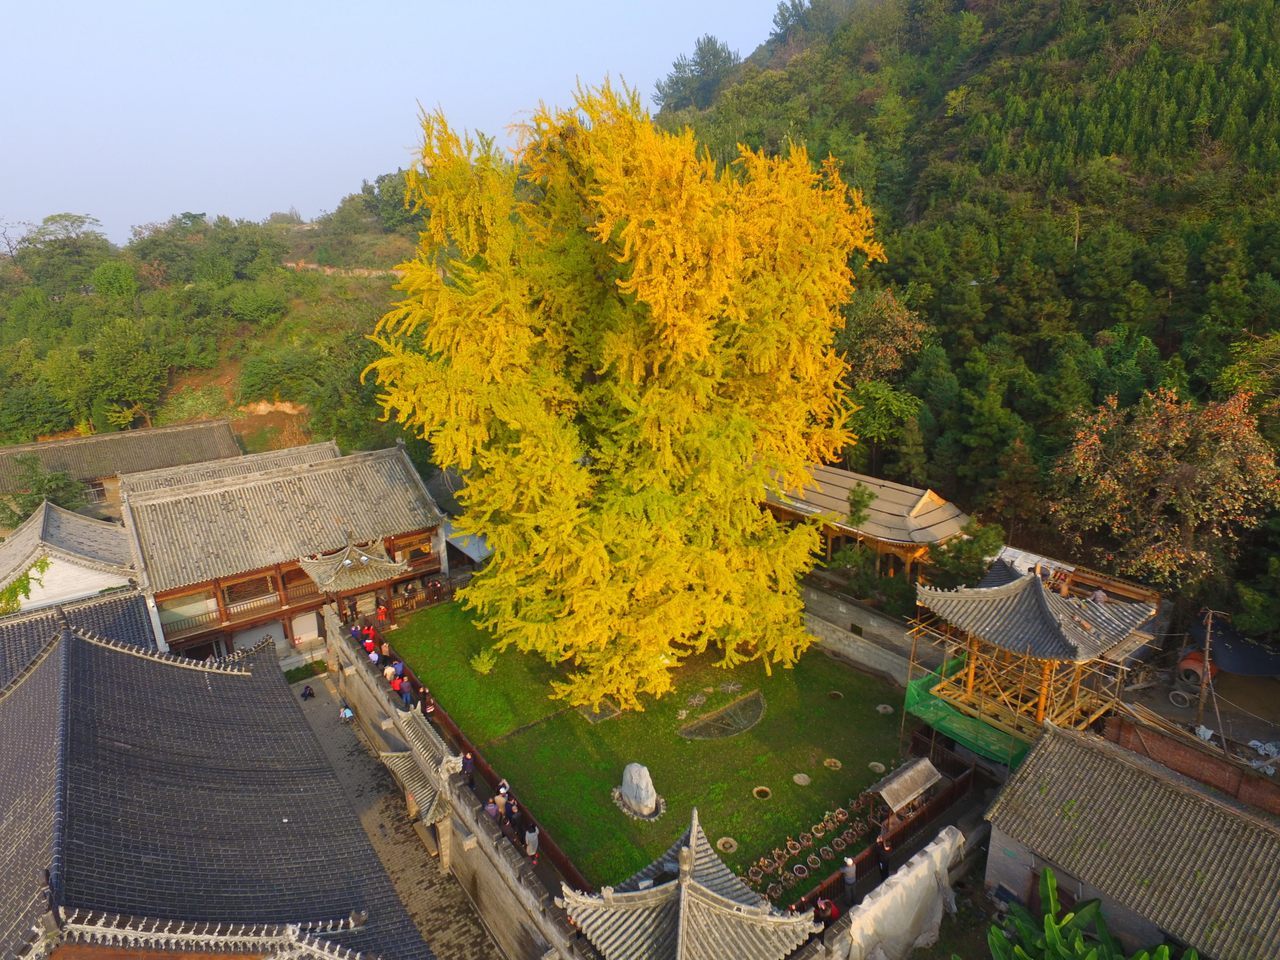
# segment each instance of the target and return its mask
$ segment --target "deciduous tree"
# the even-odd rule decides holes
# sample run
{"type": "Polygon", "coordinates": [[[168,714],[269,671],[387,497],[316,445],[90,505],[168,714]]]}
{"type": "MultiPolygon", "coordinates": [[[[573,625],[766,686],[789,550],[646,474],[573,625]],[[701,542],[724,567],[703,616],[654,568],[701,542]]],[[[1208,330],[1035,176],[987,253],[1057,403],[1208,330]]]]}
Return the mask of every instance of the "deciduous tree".
{"type": "Polygon", "coordinates": [[[1241,531],[1257,525],[1266,511],[1280,501],[1280,477],[1272,450],[1259,434],[1256,418],[1249,412],[1249,395],[1243,392],[1223,401],[1198,406],[1165,388],[1147,394],[1134,408],[1122,409],[1113,395],[1080,423],[1074,442],[1057,466],[1060,495],[1051,506],[1065,535],[1090,549],[1101,562],[1127,573],[1172,585],[1196,585],[1223,571],[1241,531]]]}
{"type": "Polygon", "coordinates": [[[45,470],[36,456],[28,454],[16,457],[15,462],[18,468],[13,487],[16,492],[0,500],[0,524],[11,529],[17,527],[33,513],[45,500],[69,510],[76,510],[86,505],[85,486],[65,472],[45,470]]]}
{"type": "Polygon", "coordinates": [[[791,488],[806,479],[808,464],[829,459],[847,443],[841,385],[846,369],[831,345],[851,283],[850,256],[880,257],[869,212],[829,163],[816,173],[801,147],[775,159],[744,149],[729,170],[700,155],[692,133],[661,133],[631,94],[607,87],[579,93],[574,110],[539,109],[528,126],[514,164],[489,139],[461,137],[437,114],[424,118],[425,145],[409,185],[427,218],[417,258],[405,264],[404,302],[381,321],[375,338],[386,354],[372,365],[387,413],[433,443],[438,464],[466,473],[464,529],[485,534],[495,555],[463,595],[500,643],[567,665],[555,694],[579,705],[612,697],[626,709],[672,688],[671,670],[689,655],[712,649],[726,667],[748,659],[789,666],[807,646],[796,577],[811,565],[818,534],[809,524],[788,529],[759,507],[771,482],[791,488]]]}

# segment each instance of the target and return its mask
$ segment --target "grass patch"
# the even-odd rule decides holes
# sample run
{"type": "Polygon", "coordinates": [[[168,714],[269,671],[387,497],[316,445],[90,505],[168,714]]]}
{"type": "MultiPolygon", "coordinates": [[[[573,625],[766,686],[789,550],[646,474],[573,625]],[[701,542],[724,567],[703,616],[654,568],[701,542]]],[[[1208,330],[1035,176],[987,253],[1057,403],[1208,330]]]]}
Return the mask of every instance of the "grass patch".
{"type": "Polygon", "coordinates": [[[300,666],[285,671],[286,680],[290,685],[313,677],[322,675],[327,672],[327,662],[323,659],[317,659],[300,666]]]}
{"type": "Polygon", "coordinates": [[[735,871],[804,830],[831,809],[846,804],[879,777],[867,768],[872,760],[891,766],[897,753],[898,714],[878,715],[877,703],[901,704],[901,693],[893,685],[810,651],[795,668],[766,675],[761,664],[747,664],[728,672],[704,658],[688,663],[680,672],[674,692],[644,709],[595,724],[547,695],[556,669],[530,656],[506,653],[487,677],[474,673],[468,659],[492,642],[457,604],[446,604],[414,614],[393,637],[395,647],[430,686],[434,695],[546,827],[593,884],[616,883],[652,861],[686,827],[690,808],[696,805],[711,840],[727,835],[739,841],[739,851],[724,858],[735,871]],[[754,689],[760,689],[766,702],[764,719],[746,732],[722,739],[686,740],[677,731],[702,715],[721,708],[754,689]],[[629,820],[612,804],[610,793],[631,760],[648,765],[658,792],[668,800],[668,814],[653,824],[629,820]],[[767,786],[773,795],[765,801],[751,796],[755,786],[767,786]],[[812,783],[801,787],[791,780],[795,773],[806,773],[812,783]],[[825,758],[839,759],[841,770],[826,768],[825,758]]]}
{"type": "Polygon", "coordinates": [[[231,410],[224,391],[217,383],[201,387],[182,389],[167,397],[157,411],[154,420],[156,427],[202,419],[212,419],[226,416],[231,410]]]}
{"type": "Polygon", "coordinates": [[[471,658],[492,646],[492,638],[472,625],[471,615],[455,602],[427,608],[406,619],[390,639],[397,650],[467,735],[483,751],[494,740],[566,708],[564,704],[549,699],[549,683],[558,673],[553,667],[533,657],[513,653],[499,656],[493,670],[483,676],[470,665],[471,658]]]}

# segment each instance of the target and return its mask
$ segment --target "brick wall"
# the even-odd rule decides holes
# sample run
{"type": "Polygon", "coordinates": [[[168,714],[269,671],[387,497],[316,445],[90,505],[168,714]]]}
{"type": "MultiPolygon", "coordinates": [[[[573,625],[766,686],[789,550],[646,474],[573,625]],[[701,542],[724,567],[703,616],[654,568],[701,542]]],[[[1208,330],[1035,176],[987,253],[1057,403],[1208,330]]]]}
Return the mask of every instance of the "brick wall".
{"type": "Polygon", "coordinates": [[[1133,752],[1150,758],[1185,776],[1212,787],[1242,802],[1274,815],[1280,815],[1280,786],[1262,775],[1224,757],[1216,750],[1184,739],[1165,734],[1153,728],[1141,727],[1119,716],[1110,716],[1106,722],[1105,735],[1108,739],[1133,752]]]}

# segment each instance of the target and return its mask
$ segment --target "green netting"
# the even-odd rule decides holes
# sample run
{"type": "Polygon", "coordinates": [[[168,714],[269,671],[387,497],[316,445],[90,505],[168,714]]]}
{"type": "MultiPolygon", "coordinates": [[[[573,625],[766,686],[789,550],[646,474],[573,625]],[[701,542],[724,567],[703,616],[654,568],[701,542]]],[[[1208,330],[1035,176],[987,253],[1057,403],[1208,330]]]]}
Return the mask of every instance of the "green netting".
{"type": "Polygon", "coordinates": [[[908,683],[904,708],[937,730],[981,756],[1014,768],[1020,763],[1029,748],[1029,744],[982,721],[959,711],[930,691],[940,680],[957,672],[964,667],[965,657],[961,657],[945,662],[939,671],[930,673],[908,683]]]}

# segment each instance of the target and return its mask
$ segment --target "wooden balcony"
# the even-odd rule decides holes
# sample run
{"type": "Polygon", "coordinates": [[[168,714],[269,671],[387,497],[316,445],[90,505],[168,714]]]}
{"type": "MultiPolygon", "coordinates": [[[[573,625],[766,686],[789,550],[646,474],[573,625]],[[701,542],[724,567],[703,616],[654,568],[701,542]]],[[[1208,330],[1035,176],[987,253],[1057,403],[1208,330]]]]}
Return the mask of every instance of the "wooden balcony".
{"type": "Polygon", "coordinates": [[[286,590],[287,603],[282,603],[278,592],[267,593],[226,605],[226,620],[220,619],[219,611],[214,610],[161,625],[167,642],[194,636],[202,633],[230,629],[251,622],[268,618],[275,613],[285,614],[298,609],[304,610],[319,605],[324,596],[310,580],[290,585],[286,590]]]}

